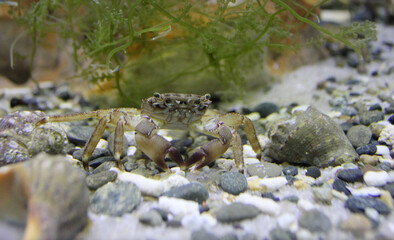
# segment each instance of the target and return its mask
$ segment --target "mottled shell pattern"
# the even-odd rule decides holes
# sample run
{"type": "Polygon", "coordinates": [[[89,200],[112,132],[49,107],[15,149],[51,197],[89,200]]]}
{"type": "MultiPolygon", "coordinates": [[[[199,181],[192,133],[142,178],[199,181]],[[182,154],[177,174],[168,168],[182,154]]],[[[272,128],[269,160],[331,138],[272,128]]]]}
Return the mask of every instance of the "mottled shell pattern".
{"type": "Polygon", "coordinates": [[[357,154],[341,128],[335,121],[328,116],[318,111],[315,107],[311,106],[305,111],[296,111],[290,119],[280,121],[272,126],[268,133],[271,142],[268,148],[268,156],[277,161],[311,165],[322,167],[333,165],[339,165],[346,162],[353,162],[357,158],[357,154]]]}

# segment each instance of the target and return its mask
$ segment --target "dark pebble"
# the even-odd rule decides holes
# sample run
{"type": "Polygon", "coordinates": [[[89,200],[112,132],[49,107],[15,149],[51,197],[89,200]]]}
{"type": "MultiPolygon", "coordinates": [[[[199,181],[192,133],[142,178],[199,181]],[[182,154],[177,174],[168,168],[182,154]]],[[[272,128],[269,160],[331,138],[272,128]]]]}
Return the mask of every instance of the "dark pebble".
{"type": "Polygon", "coordinates": [[[339,110],[341,110],[341,114],[343,115],[350,116],[354,116],[358,115],[358,112],[354,107],[348,106],[344,107],[343,107],[339,110]]]}
{"type": "Polygon", "coordinates": [[[217,211],[216,216],[217,220],[221,222],[230,222],[241,221],[247,219],[251,219],[255,217],[260,213],[259,209],[254,206],[248,204],[238,203],[234,203],[222,207],[217,211]]]}
{"type": "MultiPolygon", "coordinates": [[[[384,109],[386,115],[387,114],[394,114],[394,106],[390,106],[384,109]]],[[[393,117],[392,115],[389,119],[393,117]]]]}
{"type": "Polygon", "coordinates": [[[359,155],[365,154],[370,155],[374,155],[376,152],[377,151],[377,147],[376,146],[372,144],[367,144],[369,145],[362,146],[357,148],[356,151],[359,155]]]}
{"type": "Polygon", "coordinates": [[[89,166],[95,168],[96,168],[102,164],[106,162],[114,162],[115,164],[115,160],[113,156],[101,156],[103,157],[94,158],[96,159],[89,160],[89,166]]]}
{"type": "Polygon", "coordinates": [[[161,215],[158,211],[154,210],[151,210],[147,212],[140,215],[139,220],[141,223],[152,226],[158,226],[162,224],[163,222],[162,216],[161,215]]]}
{"type": "Polygon", "coordinates": [[[278,227],[270,231],[270,239],[273,240],[290,240],[295,239],[294,236],[290,236],[292,235],[288,232],[278,227]]]}
{"type": "Polygon", "coordinates": [[[110,168],[115,167],[116,167],[116,162],[114,161],[106,161],[104,162],[94,169],[92,173],[95,174],[102,172],[108,171],[110,168]]]}
{"type": "Polygon", "coordinates": [[[383,186],[383,189],[387,190],[391,195],[393,199],[394,197],[394,183],[388,183],[390,184],[385,184],[387,185],[383,186]]]}
{"type": "Polygon", "coordinates": [[[384,119],[384,114],[382,111],[374,110],[373,111],[369,111],[363,112],[359,114],[360,120],[360,122],[362,125],[369,126],[371,123],[380,121],[384,119]]]}
{"type": "MultiPolygon", "coordinates": [[[[99,148],[95,148],[95,149],[92,154],[90,158],[89,157],[89,161],[100,157],[107,156],[111,156],[111,153],[106,149],[99,148]]],[[[78,151],[73,152],[73,158],[77,159],[81,161],[82,161],[82,159],[83,149],[76,150],[78,151]]]]}
{"type": "Polygon", "coordinates": [[[213,234],[208,232],[203,228],[201,228],[201,229],[193,231],[191,234],[191,240],[218,240],[220,239],[213,234]]]}
{"type": "Polygon", "coordinates": [[[184,139],[179,139],[173,140],[171,141],[171,145],[177,149],[181,154],[185,154],[190,146],[192,145],[193,141],[192,139],[186,138],[182,138],[184,139]]]}
{"type": "Polygon", "coordinates": [[[346,182],[351,182],[349,183],[358,182],[363,182],[363,172],[359,169],[343,169],[345,170],[341,170],[338,174],[337,177],[342,180],[346,182]]]}
{"type": "Polygon", "coordinates": [[[279,112],[280,109],[279,108],[275,103],[269,102],[265,102],[261,103],[255,107],[254,107],[252,111],[257,112],[259,113],[261,118],[265,118],[266,117],[272,113],[279,112]]]}
{"type": "Polygon", "coordinates": [[[368,111],[379,110],[377,111],[382,111],[383,109],[380,104],[376,103],[377,104],[373,104],[373,105],[369,107],[368,111]]]}
{"type": "Polygon", "coordinates": [[[336,189],[336,191],[345,193],[347,196],[351,195],[351,193],[350,191],[347,187],[346,183],[345,183],[341,180],[337,178],[334,181],[332,186],[335,191],[336,189]]]}
{"type": "Polygon", "coordinates": [[[361,83],[361,80],[357,79],[349,79],[351,80],[346,80],[345,83],[347,85],[356,85],[361,83]]]}
{"type": "Polygon", "coordinates": [[[394,115],[393,115],[389,117],[388,120],[393,126],[394,124],[394,115]]]}
{"type": "Polygon", "coordinates": [[[277,196],[276,198],[272,192],[264,192],[260,195],[262,196],[260,197],[267,198],[271,199],[275,201],[279,201],[280,200],[277,196]]]}
{"type": "Polygon", "coordinates": [[[345,133],[347,133],[349,129],[353,126],[353,124],[349,122],[344,122],[340,124],[340,126],[345,133]]]}
{"type": "Polygon", "coordinates": [[[118,182],[114,183],[109,183],[104,186],[100,188],[96,191],[91,199],[90,206],[91,211],[97,214],[104,214],[112,216],[120,216],[126,213],[130,213],[139,205],[141,198],[141,193],[137,186],[132,183],[124,182],[118,182]]]}
{"type": "Polygon", "coordinates": [[[364,212],[366,208],[373,208],[379,212],[381,214],[386,215],[390,213],[390,209],[389,208],[386,204],[379,200],[369,196],[366,197],[362,196],[350,196],[346,201],[345,203],[345,207],[349,209],[350,211],[358,213],[359,212],[363,213],[364,212]]]}
{"type": "Polygon", "coordinates": [[[225,173],[220,174],[219,185],[223,190],[224,191],[234,195],[238,195],[243,192],[246,191],[248,186],[246,177],[242,174],[238,172],[225,172],[225,173]]]}
{"type": "Polygon", "coordinates": [[[327,232],[331,229],[332,225],[332,224],[329,218],[323,213],[318,210],[313,210],[305,212],[304,212],[300,218],[299,221],[300,226],[307,229],[312,232],[327,232]]]}
{"type": "Polygon", "coordinates": [[[70,142],[78,146],[84,146],[92,134],[95,128],[86,126],[82,126],[78,125],[80,126],[71,126],[67,129],[66,133],[69,141],[70,142]]]}
{"type": "Polygon", "coordinates": [[[377,168],[387,172],[391,170],[391,164],[387,162],[383,162],[379,164],[378,163],[377,168]]]}
{"type": "Polygon", "coordinates": [[[289,175],[292,176],[296,176],[298,173],[298,168],[293,166],[286,166],[286,167],[282,169],[283,174],[287,176],[289,175]]]}
{"type": "Polygon", "coordinates": [[[90,190],[95,190],[106,184],[106,183],[115,181],[117,177],[117,173],[112,171],[104,171],[99,173],[90,175],[86,177],[86,181],[87,185],[90,190]]]}
{"type": "Polygon", "coordinates": [[[308,167],[306,171],[306,174],[304,175],[312,177],[316,179],[321,176],[321,172],[319,168],[314,166],[310,167],[308,167]]]}
{"type": "Polygon", "coordinates": [[[163,192],[163,196],[173,197],[177,198],[181,198],[187,200],[191,200],[200,203],[200,204],[208,199],[209,195],[207,190],[204,186],[199,183],[191,183],[179,187],[175,187],[164,193],[163,192]]]}
{"type": "Polygon", "coordinates": [[[352,126],[348,131],[346,135],[351,143],[355,148],[360,147],[366,145],[370,142],[372,136],[372,132],[369,127],[362,125],[355,125],[357,126],[352,126]]]}

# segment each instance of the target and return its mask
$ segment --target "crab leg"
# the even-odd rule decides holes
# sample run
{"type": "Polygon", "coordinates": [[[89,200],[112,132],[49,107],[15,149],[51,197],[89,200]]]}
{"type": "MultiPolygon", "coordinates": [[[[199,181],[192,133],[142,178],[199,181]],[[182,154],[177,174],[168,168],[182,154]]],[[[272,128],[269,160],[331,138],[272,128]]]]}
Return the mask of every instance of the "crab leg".
{"type": "Polygon", "coordinates": [[[153,123],[153,121],[147,119],[143,119],[135,128],[136,133],[135,138],[137,144],[142,151],[151,159],[163,170],[167,170],[169,168],[165,162],[165,156],[168,154],[171,159],[180,166],[183,167],[184,163],[181,154],[173,147],[171,145],[166,139],[156,134],[153,134],[153,130],[157,128],[156,124],[153,123]]]}

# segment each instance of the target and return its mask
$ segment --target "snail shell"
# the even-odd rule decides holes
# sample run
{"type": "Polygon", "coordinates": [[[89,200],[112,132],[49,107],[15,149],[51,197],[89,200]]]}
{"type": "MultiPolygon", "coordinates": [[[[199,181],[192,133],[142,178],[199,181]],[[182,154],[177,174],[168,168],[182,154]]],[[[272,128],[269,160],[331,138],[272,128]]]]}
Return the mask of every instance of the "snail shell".
{"type": "Polygon", "coordinates": [[[280,121],[273,125],[268,133],[271,142],[268,147],[268,156],[280,162],[286,162],[312,165],[320,167],[324,167],[330,165],[339,165],[346,162],[353,162],[357,158],[357,154],[341,128],[335,121],[326,115],[319,112],[316,108],[311,106],[305,111],[298,111],[294,113],[290,119],[280,121]]]}
{"type": "Polygon", "coordinates": [[[0,168],[0,222],[8,226],[21,230],[26,227],[23,235],[24,239],[72,239],[84,227],[88,220],[87,213],[89,201],[89,193],[87,188],[83,171],[72,166],[64,156],[56,156],[42,153],[28,161],[10,165],[0,168]]]}

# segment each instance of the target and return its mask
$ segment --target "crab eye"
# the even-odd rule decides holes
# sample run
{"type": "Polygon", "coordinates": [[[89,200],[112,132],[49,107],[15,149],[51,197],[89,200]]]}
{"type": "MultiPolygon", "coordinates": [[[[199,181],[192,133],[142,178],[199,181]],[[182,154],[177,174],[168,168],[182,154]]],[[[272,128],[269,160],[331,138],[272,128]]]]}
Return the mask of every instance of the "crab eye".
{"type": "Polygon", "coordinates": [[[156,98],[160,98],[161,97],[160,93],[156,92],[152,95],[156,98]]]}
{"type": "Polygon", "coordinates": [[[204,95],[204,98],[207,100],[211,98],[211,95],[208,93],[204,95]]]}

